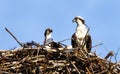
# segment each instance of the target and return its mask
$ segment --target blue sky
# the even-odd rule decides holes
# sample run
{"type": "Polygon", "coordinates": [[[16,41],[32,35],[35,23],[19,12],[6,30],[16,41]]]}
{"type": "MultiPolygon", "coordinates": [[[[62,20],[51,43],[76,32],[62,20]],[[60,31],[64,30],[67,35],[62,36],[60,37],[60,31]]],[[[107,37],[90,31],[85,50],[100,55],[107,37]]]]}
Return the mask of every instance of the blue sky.
{"type": "MultiPolygon", "coordinates": [[[[73,0],[26,0],[0,0],[0,49],[3,50],[7,49],[11,49],[15,47],[19,47],[19,46],[16,42],[4,29],[6,26],[18,39],[19,40],[24,43],[33,40],[42,44],[44,39],[43,33],[44,35],[44,30],[49,27],[53,29],[53,37],[55,41],[60,41],[66,39],[71,38],[71,35],[75,32],[76,24],[74,23],[72,23],[72,19],[76,16],[82,16],[85,20],[86,24],[90,27],[90,33],[92,37],[93,45],[93,46],[101,42],[104,44],[96,48],[92,49],[92,51],[95,51],[96,49],[97,54],[103,57],[110,51],[112,50],[113,51],[116,53],[120,47],[120,21],[120,0],[73,0]]],[[[70,45],[70,40],[64,42],[65,44],[70,45]]],[[[119,51],[118,60],[119,60],[120,53],[119,51]]]]}

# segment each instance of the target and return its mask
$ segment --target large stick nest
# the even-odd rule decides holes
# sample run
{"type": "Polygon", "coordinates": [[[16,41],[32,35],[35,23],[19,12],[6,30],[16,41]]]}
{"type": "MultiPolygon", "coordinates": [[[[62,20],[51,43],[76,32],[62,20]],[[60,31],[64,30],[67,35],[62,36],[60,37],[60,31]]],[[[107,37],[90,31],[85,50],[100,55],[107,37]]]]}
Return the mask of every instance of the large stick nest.
{"type": "Polygon", "coordinates": [[[113,62],[106,60],[108,59],[103,59],[97,56],[96,53],[86,53],[82,50],[74,49],[70,50],[65,48],[59,48],[46,50],[46,49],[42,47],[37,48],[22,48],[22,47],[16,50],[12,50],[0,51],[0,74],[34,74],[119,74],[120,72],[120,64],[118,63],[111,63],[113,62]]]}

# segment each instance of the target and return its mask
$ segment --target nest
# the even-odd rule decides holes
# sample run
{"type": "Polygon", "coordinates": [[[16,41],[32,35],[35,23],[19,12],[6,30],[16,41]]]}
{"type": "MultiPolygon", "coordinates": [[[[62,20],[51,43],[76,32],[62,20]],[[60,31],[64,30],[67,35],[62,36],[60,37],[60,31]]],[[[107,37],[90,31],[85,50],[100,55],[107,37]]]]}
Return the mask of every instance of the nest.
{"type": "Polygon", "coordinates": [[[96,53],[86,53],[82,50],[74,49],[61,48],[49,49],[45,49],[44,47],[34,48],[22,48],[23,47],[13,50],[0,51],[0,74],[34,74],[119,74],[120,72],[120,64],[112,63],[113,62],[106,60],[108,59],[103,59],[97,56],[96,53]]]}

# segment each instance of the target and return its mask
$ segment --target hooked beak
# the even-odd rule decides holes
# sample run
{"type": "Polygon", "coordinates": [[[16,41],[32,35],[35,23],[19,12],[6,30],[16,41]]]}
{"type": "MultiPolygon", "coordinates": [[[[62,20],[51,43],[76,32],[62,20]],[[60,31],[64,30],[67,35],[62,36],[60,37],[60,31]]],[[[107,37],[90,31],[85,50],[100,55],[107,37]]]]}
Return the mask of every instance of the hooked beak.
{"type": "Polygon", "coordinates": [[[72,21],[73,23],[77,21],[75,20],[74,18],[72,21]]]}
{"type": "Polygon", "coordinates": [[[52,28],[50,31],[51,32],[53,32],[52,28]]]}
{"type": "Polygon", "coordinates": [[[49,32],[53,32],[54,31],[50,28],[48,28],[49,30],[49,32]]]}

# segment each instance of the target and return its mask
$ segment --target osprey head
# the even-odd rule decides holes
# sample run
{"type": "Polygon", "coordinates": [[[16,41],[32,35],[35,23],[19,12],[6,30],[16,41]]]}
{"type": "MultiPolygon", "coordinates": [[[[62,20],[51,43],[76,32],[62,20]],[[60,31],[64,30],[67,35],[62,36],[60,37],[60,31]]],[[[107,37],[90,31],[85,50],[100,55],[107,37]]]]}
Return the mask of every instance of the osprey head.
{"type": "Polygon", "coordinates": [[[44,36],[46,36],[52,33],[53,32],[52,29],[48,28],[45,30],[44,36]]]}
{"type": "Polygon", "coordinates": [[[77,16],[71,21],[74,22],[78,22],[76,21],[81,20],[84,25],[85,21],[81,16],[77,16]]]}

